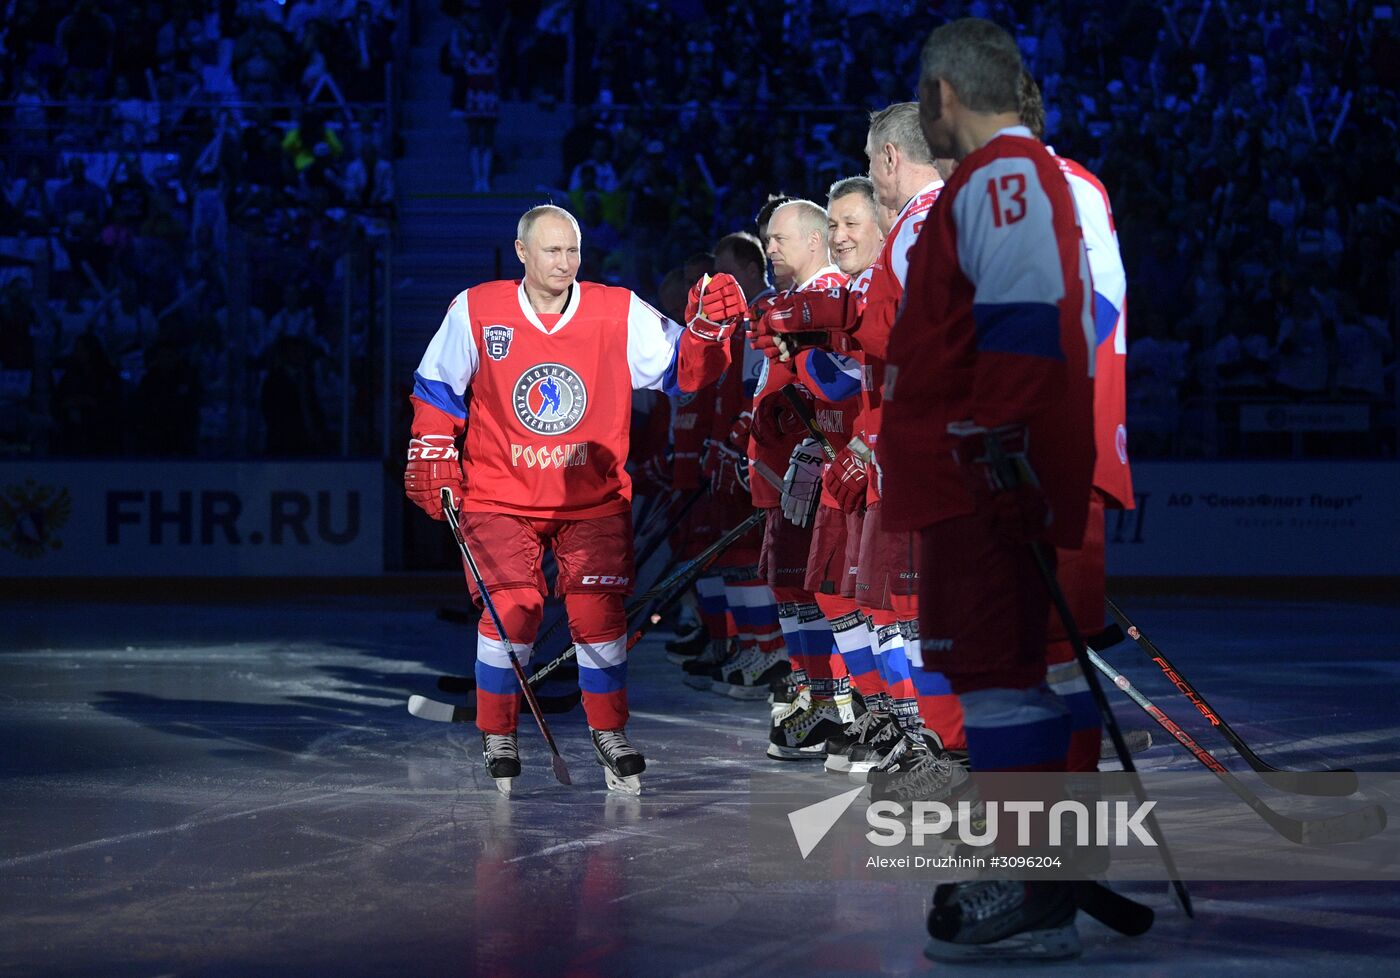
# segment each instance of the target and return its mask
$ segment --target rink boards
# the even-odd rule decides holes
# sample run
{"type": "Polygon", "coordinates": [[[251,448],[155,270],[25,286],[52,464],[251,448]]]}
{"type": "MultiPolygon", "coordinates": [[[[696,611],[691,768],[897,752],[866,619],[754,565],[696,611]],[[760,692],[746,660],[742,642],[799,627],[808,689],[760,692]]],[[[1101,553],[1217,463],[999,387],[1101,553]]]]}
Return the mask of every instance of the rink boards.
{"type": "MultiPolygon", "coordinates": [[[[379,461],[146,462],[106,461],[0,464],[0,578],[83,576],[375,576],[384,570],[386,483],[379,461]]],[[[1118,577],[1400,576],[1400,462],[1141,462],[1133,465],[1137,509],[1107,514],[1108,571],[1118,577]]]]}

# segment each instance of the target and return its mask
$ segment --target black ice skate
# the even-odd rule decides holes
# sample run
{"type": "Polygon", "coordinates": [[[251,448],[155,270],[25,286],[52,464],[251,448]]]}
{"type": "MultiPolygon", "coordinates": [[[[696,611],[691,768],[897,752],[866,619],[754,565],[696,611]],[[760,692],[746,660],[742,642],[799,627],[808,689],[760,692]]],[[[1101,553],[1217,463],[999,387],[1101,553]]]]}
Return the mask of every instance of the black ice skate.
{"type": "Polygon", "coordinates": [[[702,623],[696,622],[688,629],[677,632],[677,637],[665,643],[667,658],[675,664],[682,664],[694,658],[706,649],[709,639],[708,631],[702,623]]]}
{"type": "Polygon", "coordinates": [[[710,690],[714,680],[719,678],[721,665],[727,662],[740,653],[737,638],[720,638],[711,640],[704,652],[681,664],[685,674],[684,681],[686,685],[699,690],[710,690]]]}
{"type": "Polygon", "coordinates": [[[720,677],[712,682],[712,690],[735,699],[746,700],[759,700],[767,698],[771,693],[771,685],[791,672],[791,664],[782,652],[763,653],[756,647],[750,647],[720,668],[720,677]]]}
{"type": "Polygon", "coordinates": [[[946,801],[956,797],[972,785],[967,770],[937,744],[936,739],[931,741],[907,734],[891,752],[885,764],[867,775],[872,787],[871,802],[891,800],[907,805],[917,801],[946,801]]]}
{"type": "Polygon", "coordinates": [[[598,730],[589,728],[598,762],[604,769],[606,783],[609,789],[632,795],[639,795],[641,791],[640,774],[646,769],[643,755],[630,745],[623,730],[598,730]]]}
{"type": "Polygon", "coordinates": [[[946,962],[1014,960],[1057,960],[1077,957],[1082,949],[1074,921],[1076,906],[1071,882],[989,880],[940,885],[928,918],[929,941],[923,953],[932,960],[946,962]]]}
{"type": "Polygon", "coordinates": [[[877,720],[864,731],[860,740],[852,745],[848,754],[849,762],[846,770],[851,779],[863,783],[867,781],[868,774],[885,760],[891,751],[900,742],[902,731],[889,713],[876,713],[877,720]]]}
{"type": "Polygon", "coordinates": [[[770,743],[767,749],[767,756],[779,760],[824,760],[826,755],[826,740],[844,728],[839,709],[834,701],[829,699],[813,699],[805,709],[796,710],[782,719],[776,720],[770,732],[770,743]]]}
{"type": "Polygon", "coordinates": [[[483,753],[488,773],[495,781],[496,788],[505,796],[510,796],[514,779],[521,774],[516,732],[507,735],[482,733],[483,753]]]}
{"type": "Polygon", "coordinates": [[[830,772],[837,773],[849,771],[851,762],[851,751],[856,745],[866,742],[876,728],[888,720],[888,714],[862,709],[857,712],[856,719],[850,723],[840,732],[827,739],[825,769],[830,772]]]}

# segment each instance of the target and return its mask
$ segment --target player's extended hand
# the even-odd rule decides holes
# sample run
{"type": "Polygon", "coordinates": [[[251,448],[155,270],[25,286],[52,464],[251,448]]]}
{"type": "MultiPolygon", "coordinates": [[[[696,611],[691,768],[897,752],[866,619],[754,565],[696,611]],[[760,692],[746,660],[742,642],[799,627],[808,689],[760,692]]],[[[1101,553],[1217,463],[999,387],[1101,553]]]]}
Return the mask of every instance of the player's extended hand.
{"type": "Polygon", "coordinates": [[[814,347],[849,353],[856,345],[851,335],[859,326],[859,298],[844,287],[791,293],[779,296],[750,329],[750,337],[755,347],[766,356],[786,361],[802,349],[814,347]]]}
{"type": "Polygon", "coordinates": [[[685,314],[687,328],[702,339],[719,342],[727,340],[737,325],[747,315],[747,303],[742,290],[733,276],[726,273],[704,276],[693,285],[689,293],[685,314]]]}
{"type": "Polygon", "coordinates": [[[465,497],[465,480],[454,436],[429,434],[412,438],[409,445],[404,476],[405,495],[429,516],[437,520],[445,520],[442,506],[441,491],[444,487],[451,489],[456,497],[465,497]]]}
{"type": "Polygon", "coordinates": [[[959,438],[954,454],[959,464],[965,485],[972,496],[977,509],[1000,540],[1012,546],[1041,541],[1052,520],[1052,510],[1027,456],[1029,434],[1024,424],[1009,425],[990,430],[967,422],[949,424],[948,431],[959,438]]]}
{"type": "Polygon", "coordinates": [[[823,487],[833,497],[844,512],[857,512],[866,502],[869,479],[869,465],[848,445],[838,451],[832,465],[823,476],[823,487]]]}

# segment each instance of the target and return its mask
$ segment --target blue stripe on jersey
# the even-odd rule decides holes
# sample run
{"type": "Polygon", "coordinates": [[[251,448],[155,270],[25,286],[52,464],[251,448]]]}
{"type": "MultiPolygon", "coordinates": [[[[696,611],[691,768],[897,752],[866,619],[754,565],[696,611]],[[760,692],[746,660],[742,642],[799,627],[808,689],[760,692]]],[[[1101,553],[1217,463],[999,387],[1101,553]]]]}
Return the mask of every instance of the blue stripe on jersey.
{"type": "Polygon", "coordinates": [[[582,691],[593,693],[607,693],[622,690],[626,685],[627,664],[625,661],[617,665],[604,668],[594,668],[583,663],[579,663],[579,686],[582,691]]]}
{"type": "Polygon", "coordinates": [[[505,694],[518,693],[520,689],[514,670],[510,668],[502,668],[485,663],[478,659],[475,665],[475,676],[478,689],[497,694],[505,694]]]}
{"type": "Polygon", "coordinates": [[[860,390],[860,377],[853,377],[842,370],[841,365],[831,354],[820,350],[814,350],[809,353],[805,370],[820,390],[815,392],[828,401],[837,402],[856,396],[860,390]]]}
{"type": "Polygon", "coordinates": [[[973,311],[979,352],[1020,354],[1056,360],[1065,359],[1060,344],[1059,310],[1055,305],[1041,302],[992,303],[974,304],[973,311]]]}
{"type": "Polygon", "coordinates": [[[684,393],[679,386],[679,357],[681,342],[677,341],[673,348],[671,360],[662,376],[662,392],[672,398],[678,398],[684,393]]]}
{"type": "Polygon", "coordinates": [[[463,394],[457,394],[446,382],[425,378],[415,370],[413,396],[454,417],[464,419],[468,416],[463,394]]]}
{"type": "Polygon", "coordinates": [[[1094,297],[1095,345],[1100,346],[1109,341],[1112,337],[1114,329],[1119,317],[1119,309],[1104,295],[1096,291],[1094,297]]]}

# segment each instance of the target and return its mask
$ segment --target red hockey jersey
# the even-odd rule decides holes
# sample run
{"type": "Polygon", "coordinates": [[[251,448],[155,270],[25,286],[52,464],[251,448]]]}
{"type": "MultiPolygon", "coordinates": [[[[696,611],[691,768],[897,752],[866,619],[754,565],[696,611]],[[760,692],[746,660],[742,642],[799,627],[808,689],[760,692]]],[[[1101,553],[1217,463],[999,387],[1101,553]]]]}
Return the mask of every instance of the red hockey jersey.
{"type": "Polygon", "coordinates": [[[459,434],[466,428],[462,457],[467,486],[463,509],[553,518],[587,518],[625,511],[630,506],[631,484],[626,468],[632,389],[661,389],[673,395],[713,381],[728,362],[728,345],[703,341],[676,325],[628,290],[577,282],[561,315],[537,315],[518,281],[496,281],[463,291],[453,302],[415,372],[413,434],[459,434]]]}
{"type": "MultiPolygon", "coordinates": [[[[756,416],[764,401],[771,397],[778,397],[782,388],[799,380],[794,363],[765,358],[753,398],[753,410],[756,416]]],[[[748,448],[749,459],[763,462],[777,477],[782,477],[787,469],[792,450],[806,435],[806,431],[799,431],[787,437],[762,444],[751,436],[748,448]]],[[[781,490],[762,477],[752,465],[750,488],[754,505],[759,508],[773,508],[781,505],[781,490]]],[[[827,265],[791,291],[821,290],[844,287],[849,280],[835,265],[827,265]]],[[[827,409],[826,422],[833,422],[836,417],[829,412],[832,405],[820,401],[815,409],[827,409]]],[[[824,415],[818,413],[818,425],[822,424],[824,415]]]]}
{"type": "Polygon", "coordinates": [[[1056,155],[1055,159],[1067,179],[1077,207],[1092,277],[1095,331],[1094,419],[1096,442],[1094,486],[1107,496],[1109,508],[1135,508],[1127,448],[1126,415],[1126,276],[1119,248],[1108,193],[1097,177],[1076,161],[1056,155]]]}
{"type": "MultiPolygon", "coordinates": [[[[882,393],[890,332],[903,299],[912,250],[925,224],[929,212],[944,186],[943,181],[937,180],[920,189],[901,209],[870,272],[870,281],[858,331],[863,363],[862,398],[862,421],[865,431],[864,439],[874,452],[878,462],[882,409],[882,393]]],[[[867,506],[879,502],[881,480],[871,477],[868,484],[867,506]]]]}
{"type": "Polygon", "coordinates": [[[892,331],[879,456],[884,476],[883,517],[888,528],[912,530],[975,511],[954,457],[955,440],[948,425],[967,421],[989,429],[1018,422],[1029,427],[1029,458],[1051,503],[1053,520],[1046,537],[1056,546],[1077,547],[1082,541],[1094,463],[1092,361],[1094,326],[1088,261],[1070,188],[1051,155],[1020,126],[1007,129],[964,159],[932,209],[911,257],[906,301],[892,331]]]}

